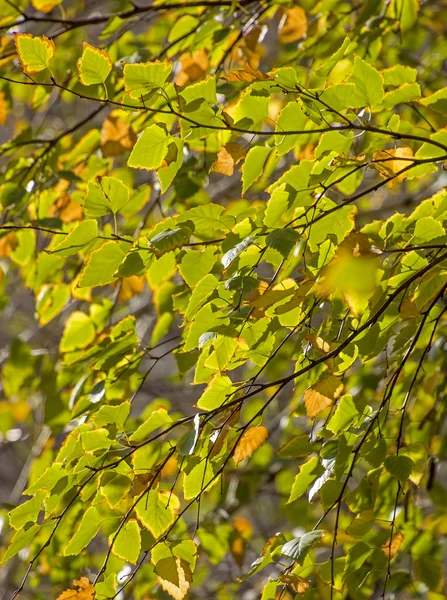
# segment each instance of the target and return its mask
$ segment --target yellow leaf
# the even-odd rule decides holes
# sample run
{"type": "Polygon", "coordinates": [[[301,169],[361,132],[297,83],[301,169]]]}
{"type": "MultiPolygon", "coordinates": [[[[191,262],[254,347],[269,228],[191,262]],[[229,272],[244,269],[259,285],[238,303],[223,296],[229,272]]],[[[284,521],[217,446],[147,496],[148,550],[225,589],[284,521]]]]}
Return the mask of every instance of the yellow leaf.
{"type": "Polygon", "coordinates": [[[122,281],[119,293],[119,300],[122,302],[126,302],[143,291],[145,282],[145,277],[133,276],[121,279],[122,281]]]}
{"type": "MultiPolygon", "coordinates": [[[[398,160],[401,159],[409,159],[413,158],[413,152],[411,148],[407,147],[400,147],[395,149],[388,149],[375,152],[373,156],[374,160],[378,162],[373,163],[373,165],[382,177],[386,179],[395,175],[410,164],[411,164],[409,160],[398,160]]],[[[407,177],[407,171],[389,181],[387,185],[391,188],[395,187],[400,182],[407,177]]]]}
{"type": "Polygon", "coordinates": [[[304,37],[307,32],[307,20],[305,11],[301,7],[297,6],[289,10],[287,10],[283,19],[282,26],[280,26],[279,38],[282,43],[290,43],[298,40],[304,37]]]}
{"type": "Polygon", "coordinates": [[[397,553],[403,541],[404,535],[400,532],[396,532],[398,533],[394,534],[391,540],[391,544],[388,540],[384,545],[383,543],[382,549],[385,554],[386,558],[393,558],[397,553]]]}
{"type": "Polygon", "coordinates": [[[268,436],[268,430],[263,426],[261,426],[248,428],[241,437],[234,452],[233,457],[236,466],[244,459],[251,456],[258,448],[264,444],[268,436]]]}
{"type": "Polygon", "coordinates": [[[35,9],[41,12],[47,13],[51,11],[54,7],[60,4],[61,4],[62,0],[31,0],[31,3],[35,9]]]}
{"type": "Polygon", "coordinates": [[[36,73],[48,68],[50,62],[54,55],[55,49],[55,45],[53,41],[44,36],[35,37],[30,34],[14,34],[14,40],[19,58],[25,73],[30,74],[36,73]]]}
{"type": "Polygon", "coordinates": [[[236,563],[241,568],[244,562],[246,544],[244,539],[240,536],[236,536],[231,542],[230,549],[231,554],[236,563]]]}
{"type": "Polygon", "coordinates": [[[94,600],[95,596],[95,591],[93,586],[87,577],[82,577],[78,580],[74,580],[73,585],[78,588],[78,590],[72,589],[68,589],[58,596],[57,600],[94,600]]]}
{"type": "Polygon", "coordinates": [[[233,174],[235,165],[242,160],[246,153],[245,148],[234,142],[230,142],[221,148],[213,165],[212,164],[211,170],[230,177],[233,174]]]}
{"type": "Polygon", "coordinates": [[[170,557],[164,558],[157,562],[155,569],[157,576],[157,583],[176,600],[182,600],[188,592],[192,579],[192,575],[189,563],[185,560],[171,555],[170,557]]]}
{"type": "Polygon", "coordinates": [[[304,393],[304,402],[308,417],[313,419],[324,409],[333,405],[334,401],[339,397],[343,389],[343,384],[339,379],[333,376],[328,376],[318,382],[310,388],[304,393]]]}
{"type": "Polygon", "coordinates": [[[223,76],[223,78],[228,82],[247,82],[249,83],[255,81],[270,80],[274,78],[269,75],[265,74],[259,70],[253,68],[248,64],[242,69],[234,70],[223,76]]]}
{"type": "Polygon", "coordinates": [[[0,125],[1,125],[5,126],[8,113],[8,109],[4,93],[0,91],[0,125]]]}
{"type": "Polygon", "coordinates": [[[131,150],[137,141],[137,137],[130,124],[120,117],[114,112],[107,117],[103,123],[101,133],[101,148],[103,156],[106,157],[118,156],[126,152],[131,150]]]}
{"type": "Polygon", "coordinates": [[[309,583],[303,578],[299,576],[292,573],[288,573],[279,577],[280,581],[291,586],[298,594],[303,594],[309,587],[309,583]]]}
{"type": "Polygon", "coordinates": [[[188,83],[192,83],[202,78],[206,73],[209,67],[209,62],[208,55],[205,49],[200,49],[192,53],[183,53],[180,57],[181,70],[177,76],[175,83],[179,86],[183,86],[188,83]]]}
{"type": "Polygon", "coordinates": [[[0,238],[0,257],[7,257],[14,251],[18,244],[18,240],[16,234],[13,232],[11,232],[0,238]]]}

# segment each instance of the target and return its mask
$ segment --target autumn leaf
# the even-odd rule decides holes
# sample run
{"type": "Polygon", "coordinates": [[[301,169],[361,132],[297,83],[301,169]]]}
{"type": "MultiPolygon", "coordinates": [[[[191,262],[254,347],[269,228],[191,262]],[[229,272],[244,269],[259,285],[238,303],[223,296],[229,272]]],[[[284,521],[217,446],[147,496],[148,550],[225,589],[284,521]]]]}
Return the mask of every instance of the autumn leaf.
{"type": "Polygon", "coordinates": [[[385,179],[393,177],[387,184],[390,188],[394,188],[407,177],[408,171],[401,174],[396,177],[395,175],[400,171],[411,164],[412,164],[409,159],[413,158],[413,152],[411,148],[407,147],[397,147],[399,148],[376,151],[373,155],[374,162],[372,164],[379,173],[381,177],[385,179]]]}
{"type": "Polygon", "coordinates": [[[141,276],[130,276],[121,280],[121,285],[119,291],[119,300],[122,302],[126,302],[143,291],[145,283],[145,278],[141,276]]]}
{"type": "Polygon", "coordinates": [[[78,588],[77,590],[73,589],[69,589],[60,594],[56,600],[95,600],[95,590],[93,586],[87,577],[82,577],[78,580],[74,580],[73,585],[78,588]]]}
{"type": "Polygon", "coordinates": [[[119,116],[117,112],[113,112],[104,120],[101,131],[101,149],[104,157],[108,157],[119,156],[131,150],[137,141],[137,137],[132,128],[131,124],[119,116]]]}
{"type": "Polygon", "coordinates": [[[343,389],[343,384],[339,379],[333,376],[328,376],[316,383],[304,393],[304,403],[307,411],[307,415],[310,419],[314,419],[322,410],[333,405],[334,401],[339,397],[343,389]]]}
{"type": "Polygon", "coordinates": [[[157,576],[157,581],[165,591],[169,593],[175,600],[182,600],[188,592],[192,579],[192,575],[189,563],[184,559],[172,556],[159,560],[155,566],[155,572],[157,576]]]}
{"type": "Polygon", "coordinates": [[[4,92],[0,92],[0,125],[1,125],[5,126],[8,113],[8,107],[5,98],[4,92]]]}
{"type": "Polygon", "coordinates": [[[393,536],[390,543],[389,539],[385,544],[382,545],[382,549],[386,557],[391,559],[395,557],[404,539],[404,535],[400,532],[396,532],[393,536]]]}
{"type": "Polygon", "coordinates": [[[17,233],[11,232],[0,238],[0,257],[5,257],[9,256],[14,251],[18,244],[17,233]]]}
{"type": "Polygon", "coordinates": [[[253,69],[248,63],[243,69],[233,70],[222,77],[229,83],[240,82],[246,82],[250,83],[254,81],[258,81],[269,80],[274,79],[270,76],[257,69],[253,69]]]}
{"type": "Polygon", "coordinates": [[[40,36],[34,37],[30,34],[14,34],[14,38],[17,52],[24,71],[28,74],[37,73],[49,67],[49,65],[54,55],[55,49],[55,45],[53,41],[44,36],[40,36]]]}
{"type": "Polygon", "coordinates": [[[256,427],[251,427],[244,432],[238,442],[234,452],[233,457],[236,466],[244,459],[251,456],[258,448],[264,444],[268,436],[268,430],[263,426],[256,427]]]}
{"type": "Polygon", "coordinates": [[[181,67],[181,69],[176,78],[175,83],[180,87],[184,86],[188,83],[192,83],[202,78],[207,72],[209,65],[209,60],[207,51],[202,48],[191,53],[188,52],[181,55],[179,59],[181,67]]]}
{"type": "Polygon", "coordinates": [[[242,160],[246,153],[245,148],[234,142],[230,142],[221,148],[213,165],[212,164],[211,170],[230,177],[233,174],[235,165],[242,160]]]}
{"type": "Polygon", "coordinates": [[[297,6],[286,11],[280,25],[279,38],[282,43],[290,43],[298,40],[304,37],[307,32],[307,21],[306,14],[303,8],[297,6]]]}

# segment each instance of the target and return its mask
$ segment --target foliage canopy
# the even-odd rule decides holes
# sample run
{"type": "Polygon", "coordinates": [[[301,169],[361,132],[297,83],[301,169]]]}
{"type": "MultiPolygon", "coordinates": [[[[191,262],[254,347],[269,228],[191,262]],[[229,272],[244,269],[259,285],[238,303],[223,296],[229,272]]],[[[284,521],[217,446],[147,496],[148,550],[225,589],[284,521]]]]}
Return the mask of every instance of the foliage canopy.
{"type": "Polygon", "coordinates": [[[0,15],[0,203],[0,281],[7,351],[2,360],[1,443],[27,446],[30,456],[4,514],[3,580],[12,597],[99,600],[118,598],[233,598],[292,599],[443,598],[447,492],[437,468],[446,459],[445,416],[447,245],[447,198],[444,167],[447,159],[446,6],[437,2],[300,0],[158,0],[141,5],[123,0],[95,3],[78,0],[3,0],[0,15]],[[34,319],[13,316],[20,299],[32,295],[34,319]]]}

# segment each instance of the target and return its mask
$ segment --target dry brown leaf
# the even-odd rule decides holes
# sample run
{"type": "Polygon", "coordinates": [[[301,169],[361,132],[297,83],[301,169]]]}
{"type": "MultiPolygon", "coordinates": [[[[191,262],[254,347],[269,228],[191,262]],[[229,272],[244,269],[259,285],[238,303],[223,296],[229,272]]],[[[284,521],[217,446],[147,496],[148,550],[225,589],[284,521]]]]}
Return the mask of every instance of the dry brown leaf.
{"type": "Polygon", "coordinates": [[[18,240],[16,234],[13,232],[11,232],[0,238],[0,257],[8,257],[14,251],[18,244],[18,240]]]}
{"type": "MultiPolygon", "coordinates": [[[[398,160],[401,159],[411,159],[413,156],[413,151],[408,147],[401,147],[394,149],[390,149],[374,152],[373,159],[379,162],[372,163],[374,167],[384,179],[394,176],[411,163],[407,160],[398,160]]],[[[395,187],[400,182],[407,177],[408,172],[405,172],[389,181],[387,185],[391,188],[395,187]]]]}
{"type": "Polygon", "coordinates": [[[165,591],[169,593],[175,600],[182,600],[188,592],[192,578],[191,570],[188,562],[175,556],[171,556],[158,561],[155,567],[155,571],[157,575],[157,581],[165,591]]]}
{"type": "Polygon", "coordinates": [[[251,427],[244,432],[239,441],[234,452],[233,457],[236,466],[244,459],[251,456],[258,448],[264,444],[268,436],[268,430],[263,426],[256,427],[251,427]]]}
{"type": "Polygon", "coordinates": [[[6,121],[8,113],[8,109],[4,93],[0,91],[0,125],[4,126],[6,123],[6,121]]]}
{"type": "Polygon", "coordinates": [[[209,67],[209,60],[208,55],[205,49],[200,49],[192,53],[187,52],[181,55],[180,58],[181,69],[175,80],[176,85],[183,86],[188,83],[192,83],[204,77],[209,67]]]}
{"type": "Polygon", "coordinates": [[[245,148],[234,142],[228,142],[225,146],[221,148],[213,165],[212,164],[211,170],[230,177],[233,174],[235,165],[242,160],[246,153],[245,148]]]}
{"type": "Polygon", "coordinates": [[[394,534],[391,540],[391,544],[388,540],[382,547],[382,549],[385,554],[387,558],[393,558],[397,553],[403,541],[404,535],[400,532],[396,532],[398,533],[394,534]]]}
{"type": "Polygon", "coordinates": [[[132,149],[137,140],[137,136],[133,130],[131,124],[127,122],[116,114],[116,112],[113,112],[104,120],[101,132],[101,148],[104,157],[109,157],[118,156],[132,149]]]}
{"type": "Polygon", "coordinates": [[[95,596],[95,591],[93,586],[87,577],[82,577],[78,580],[74,580],[73,585],[78,588],[78,590],[72,589],[68,589],[58,596],[57,600],[94,600],[95,596]]]}
{"type": "Polygon", "coordinates": [[[300,7],[298,6],[286,11],[282,26],[280,27],[279,36],[280,41],[284,43],[290,43],[298,40],[304,37],[307,32],[307,19],[305,11],[300,7]]]}
{"type": "Polygon", "coordinates": [[[304,402],[308,417],[313,419],[324,409],[333,405],[334,401],[339,397],[343,389],[343,383],[336,377],[332,376],[328,376],[316,383],[304,393],[304,402]]]}
{"type": "Polygon", "coordinates": [[[229,82],[246,82],[250,83],[254,81],[271,80],[273,78],[257,69],[253,69],[248,63],[243,69],[235,70],[230,72],[222,77],[229,82]]]}

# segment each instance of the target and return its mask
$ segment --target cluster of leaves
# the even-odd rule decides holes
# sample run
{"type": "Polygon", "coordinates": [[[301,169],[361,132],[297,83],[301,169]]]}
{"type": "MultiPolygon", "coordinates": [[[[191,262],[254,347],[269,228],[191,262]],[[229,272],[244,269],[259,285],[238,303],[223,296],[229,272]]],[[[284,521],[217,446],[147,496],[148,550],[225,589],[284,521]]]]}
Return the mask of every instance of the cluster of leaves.
{"type": "Polygon", "coordinates": [[[13,431],[36,432],[25,498],[4,514],[10,524],[1,557],[18,595],[33,587],[33,598],[48,598],[48,585],[61,600],[112,599],[124,589],[135,598],[234,598],[255,590],[262,598],[364,598],[413,595],[442,598],[447,493],[435,470],[447,451],[441,428],[445,414],[447,246],[447,199],[442,170],[447,160],[447,91],[441,68],[447,45],[442,29],[447,9],[411,0],[376,2],[213,0],[174,2],[160,0],[146,6],[113,1],[113,12],[85,12],[80,4],[57,0],[7,1],[0,17],[0,121],[5,127],[0,166],[0,254],[2,307],[6,315],[24,287],[33,294],[37,334],[13,338],[2,368],[2,441],[13,431]],[[173,395],[149,397],[152,378],[162,368],[173,395]],[[185,384],[195,385],[195,406],[174,392],[185,384]],[[386,217],[389,202],[408,209],[386,217]]]}

